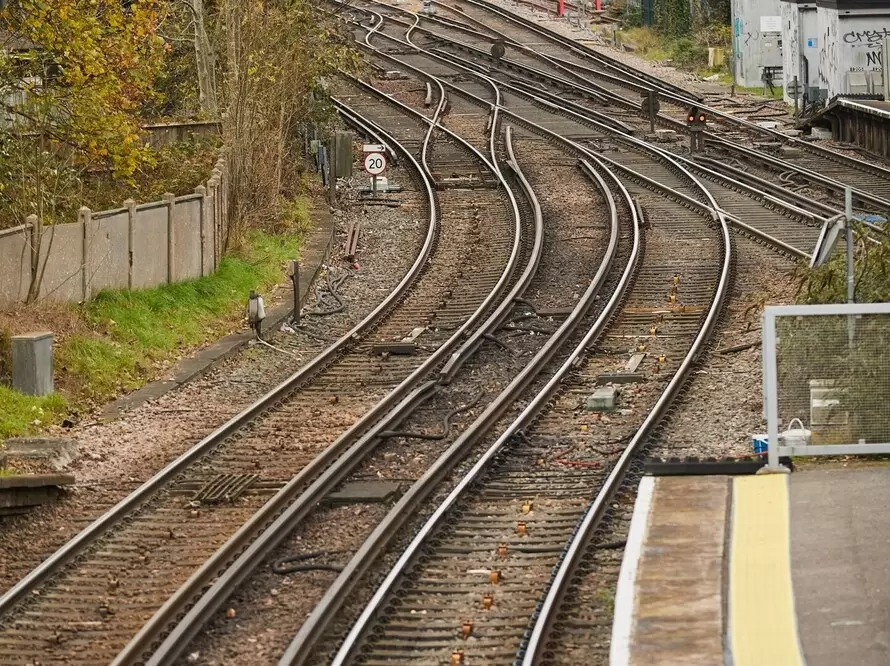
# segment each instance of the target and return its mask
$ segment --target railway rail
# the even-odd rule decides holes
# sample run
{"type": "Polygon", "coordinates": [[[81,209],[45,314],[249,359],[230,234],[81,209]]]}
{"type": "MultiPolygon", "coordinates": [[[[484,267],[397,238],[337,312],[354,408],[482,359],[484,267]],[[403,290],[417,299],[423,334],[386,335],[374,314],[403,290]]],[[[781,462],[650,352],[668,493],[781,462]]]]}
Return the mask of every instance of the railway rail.
{"type": "MultiPolygon", "coordinates": [[[[519,254],[518,214],[497,218],[503,195],[513,196],[505,187],[484,211],[460,200],[441,207],[427,178],[422,174],[431,220],[427,239],[410,272],[390,297],[355,329],[293,377],[183,455],[42,564],[0,599],[0,659],[45,656],[46,647],[64,643],[88,661],[113,657],[142,625],[147,611],[160,606],[197,569],[193,583],[212,581],[219,559],[206,561],[222,544],[228,557],[244,549],[260,529],[282,512],[306,486],[323,496],[324,484],[336,481],[326,468],[389,409],[413,396],[409,393],[430,370],[443,364],[476,328],[504,291],[519,254]],[[435,351],[426,358],[395,356],[384,360],[369,354],[375,344],[408,334],[418,324],[436,320],[425,343],[435,351]],[[488,233],[468,251],[458,248],[474,215],[487,222],[488,233]],[[303,418],[308,410],[322,417],[320,403],[340,416],[323,429],[303,418]],[[505,255],[498,245],[508,250],[498,272],[486,271],[494,258],[505,255]],[[472,276],[461,273],[476,262],[480,265],[472,276]],[[332,445],[335,428],[347,428],[332,445]],[[455,225],[440,235],[440,225],[455,225]]],[[[303,492],[303,505],[317,502],[303,492]]],[[[176,604],[167,604],[166,612],[177,611],[176,604]]],[[[479,345],[479,335],[470,335],[473,344],[479,345]]]]}
{"type": "MultiPolygon", "coordinates": [[[[707,105],[698,96],[649,75],[644,75],[613,59],[484,0],[469,0],[457,9],[448,4],[437,3],[437,8],[455,15],[462,23],[442,23],[442,17],[423,17],[424,22],[438,26],[432,37],[436,40],[442,30],[460,31],[475,38],[475,44],[444,40],[446,44],[474,57],[530,75],[538,81],[547,80],[551,85],[561,80],[561,89],[586,90],[597,102],[608,104],[639,119],[640,95],[654,89],[659,100],[669,105],[657,115],[658,125],[686,133],[685,116],[689,107],[695,105],[708,112],[709,117],[729,129],[732,139],[728,140],[715,130],[706,132],[706,143],[739,159],[751,163],[766,174],[783,175],[793,174],[799,180],[832,193],[836,200],[842,196],[846,185],[853,187],[855,203],[872,212],[890,212],[890,170],[812,143],[758,125],[707,105]],[[493,39],[502,39],[517,61],[507,57],[493,59],[488,51],[493,39]],[[775,154],[782,145],[795,149],[780,157],[775,154]],[[749,142],[749,146],[738,145],[740,136],[749,142]],[[536,41],[533,48],[525,44],[543,37],[545,42],[536,41]],[[499,29],[491,28],[493,21],[500,25],[499,29]],[[488,35],[471,28],[485,29],[488,35]],[[542,66],[552,71],[541,71],[542,66]]],[[[389,11],[406,14],[408,10],[387,6],[389,11]]],[[[366,0],[378,7],[386,4],[377,0],[366,0]]]]}
{"type": "Polygon", "coordinates": [[[586,565],[617,571],[621,544],[606,538],[626,523],[641,453],[706,349],[729,295],[734,261],[731,228],[791,258],[807,258],[823,221],[835,213],[836,194],[851,184],[860,210],[890,212],[890,171],[709,109],[718,122],[706,139],[712,152],[700,157],[640,138],[647,128],[632,97],[652,89],[667,106],[657,117],[662,126],[683,130],[678,111],[703,100],[687,91],[640,72],[483,0],[462,0],[460,8],[438,3],[439,17],[423,17],[375,0],[362,0],[348,11],[371,20],[350,25],[378,77],[372,83],[344,76],[335,83],[335,105],[343,120],[389,148],[415,174],[405,194],[430,220],[411,269],[380,306],[303,369],[197,444],[68,543],[0,598],[0,663],[42,660],[64,650],[66,663],[171,664],[279,545],[392,434],[426,432],[447,412],[445,438],[429,450],[438,456],[372,529],[282,653],[281,664],[307,664],[319,652],[340,663],[384,664],[396,658],[503,663],[514,658],[528,666],[555,661],[574,576],[586,565]],[[555,264],[540,270],[555,243],[532,184],[548,164],[584,175],[608,215],[608,239],[574,295],[566,300],[555,264]],[[500,389],[452,430],[453,405],[479,385],[472,373],[491,359],[476,358],[484,343],[510,348],[497,333],[521,333],[531,293],[537,301],[558,303],[562,324],[516,344],[531,360],[502,370],[500,389]],[[334,627],[348,595],[363,585],[413,520],[428,514],[345,636],[334,627]],[[622,410],[605,419],[585,399],[623,368],[629,355],[634,358],[634,383],[621,391],[622,410]],[[762,138],[800,151],[781,156],[754,142],[762,138]],[[503,39],[508,53],[498,58],[487,51],[494,39],[503,39]],[[414,345],[414,355],[387,353],[394,342],[414,345]],[[802,183],[826,196],[821,202],[794,190],[802,183]],[[386,77],[387,64],[396,64],[409,78],[386,77]],[[467,473],[454,473],[469,455],[467,473]]]}

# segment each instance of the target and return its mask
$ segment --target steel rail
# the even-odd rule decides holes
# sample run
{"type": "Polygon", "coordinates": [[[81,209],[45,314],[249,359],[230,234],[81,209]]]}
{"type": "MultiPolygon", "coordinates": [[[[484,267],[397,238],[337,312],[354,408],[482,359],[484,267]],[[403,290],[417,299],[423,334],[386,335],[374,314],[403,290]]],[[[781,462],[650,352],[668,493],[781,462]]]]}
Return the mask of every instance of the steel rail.
{"type": "MultiPolygon", "coordinates": [[[[767,134],[772,138],[780,138],[784,143],[796,141],[809,152],[861,172],[870,172],[890,181],[890,170],[858,160],[823,147],[814,145],[756,125],[751,122],[701,104],[697,104],[713,116],[751,131],[767,134]]],[[[711,131],[706,131],[705,136],[709,142],[731,152],[739,153],[748,159],[793,172],[833,192],[842,193],[847,185],[817,172],[728,141],[711,131]]],[[[508,67],[548,83],[575,91],[580,91],[591,98],[622,106],[631,110],[639,110],[639,105],[630,100],[598,86],[591,88],[592,83],[574,74],[583,84],[576,84],[531,67],[502,57],[500,62],[508,67]]],[[[890,211],[890,201],[856,187],[851,187],[855,199],[883,210],[890,211]]],[[[574,103],[562,100],[559,104],[583,110],[584,115],[613,126],[620,131],[633,134],[632,128],[619,126],[616,120],[606,119],[600,113],[574,103]]],[[[659,113],[657,117],[659,123],[683,132],[688,130],[683,122],[659,113]]],[[[450,40],[451,46],[490,60],[490,54],[470,45],[450,40]]],[[[555,57],[535,52],[537,56],[566,71],[569,66],[579,68],[576,64],[563,64],[555,57]]],[[[692,105],[694,101],[686,99],[673,99],[668,95],[662,95],[678,105],[692,105]]],[[[862,223],[876,233],[888,233],[881,226],[872,223],[862,223]]],[[[537,91],[538,95],[556,97],[549,91],[537,91]]],[[[516,43],[518,48],[528,51],[534,50],[516,43]]],[[[429,31],[441,40],[445,37],[429,31]]],[[[795,198],[797,193],[789,192],[788,196],[795,198]]],[[[365,0],[381,4],[379,0],[365,0]]],[[[600,74],[594,70],[588,70],[593,74],[600,74]]]]}
{"type": "MultiPolygon", "coordinates": [[[[492,424],[511,404],[501,393],[483,412],[454,442],[424,474],[399,500],[366,540],[324,595],[291,642],[281,659],[280,664],[302,664],[311,655],[315,644],[362,574],[373,562],[373,556],[385,547],[397,528],[411,517],[413,511],[438,481],[448,472],[455,456],[492,424]]],[[[527,269],[520,281],[523,285],[513,296],[514,302],[532,281],[543,249],[543,219],[540,206],[530,186],[516,163],[512,147],[512,131],[507,127],[506,145],[509,156],[507,164],[512,169],[533,209],[535,222],[535,243],[532,251],[535,266],[534,270],[527,269]]],[[[518,382],[515,377],[510,386],[514,386],[518,382]]]]}
{"type": "MultiPolygon", "coordinates": [[[[417,49],[428,56],[485,81],[511,90],[556,112],[569,115],[592,124],[596,129],[618,135],[639,150],[650,153],[668,161],[678,173],[687,173],[676,160],[696,166],[694,162],[632,137],[568,108],[540,98],[501,82],[495,82],[484,74],[435,52],[417,49]]],[[[758,239],[795,258],[810,259],[808,253],[747,224],[734,215],[722,210],[708,194],[713,205],[709,206],[680,193],[675,193],[681,198],[712,215],[719,212],[734,226],[743,232],[758,239]]],[[[585,155],[593,155],[590,150],[526,119],[522,116],[504,107],[503,113],[515,121],[524,121],[533,132],[546,135],[557,141],[571,144],[585,155]]],[[[801,214],[815,218],[808,212],[749,186],[724,176],[720,176],[728,186],[744,188],[750,196],[762,197],[774,204],[783,206],[794,214],[801,214]]],[[[400,64],[424,78],[438,80],[422,70],[372,47],[376,55],[400,64]]],[[[660,188],[657,182],[604,156],[600,157],[638,180],[660,188]]],[[[481,105],[486,105],[485,101],[446,81],[442,83],[459,94],[481,105]]],[[[381,36],[397,43],[405,43],[381,32],[381,36]]],[[[698,171],[714,178],[716,174],[698,167],[698,171]]],[[[704,186],[699,181],[695,180],[697,186],[704,190],[704,186]]]]}
{"type": "MultiPolygon", "coordinates": [[[[469,144],[463,142],[501,181],[512,208],[515,222],[512,252],[500,279],[489,296],[470,318],[390,395],[397,393],[402,401],[367,431],[344,452],[343,447],[350,441],[342,435],[328,450],[336,449],[336,459],[295,499],[291,499],[298,488],[306,482],[299,480],[303,473],[294,478],[214,554],[167,602],[146,624],[117,657],[114,664],[128,664],[150,650],[146,664],[167,664],[179,656],[211,616],[269,553],[312,511],[316,504],[351,472],[371,449],[380,432],[394,427],[440,388],[440,381],[419,382],[454,349],[503,290],[518,261],[521,238],[521,222],[515,197],[502,176],[494,152],[490,163],[469,144]],[[151,645],[166,633],[164,639],[153,649],[151,645]],[[169,625],[175,622],[175,626],[168,632],[169,625]]],[[[513,306],[518,291],[526,287],[519,282],[501,301],[494,311],[450,357],[447,366],[451,368],[450,377],[474,354],[485,334],[501,325],[513,306]]],[[[460,137],[437,124],[437,116],[431,120],[379,91],[378,95],[390,103],[422,118],[428,123],[461,141],[460,137]]],[[[335,100],[339,109],[361,125],[360,115],[344,104],[335,100]]],[[[539,250],[526,266],[526,275],[536,272],[540,254],[539,250]]],[[[355,79],[358,84],[373,90],[368,84],[355,79]]]]}
{"type": "MultiPolygon", "coordinates": [[[[0,614],[6,613],[20,600],[47,579],[58,572],[128,514],[147,502],[175,476],[301,384],[312,377],[380,322],[396,304],[401,301],[424,270],[434,246],[439,224],[436,209],[436,201],[432,187],[428,182],[427,196],[430,213],[428,231],[417,257],[405,275],[388,296],[370,313],[340,338],[272,390],[223,424],[159,471],[132,493],[119,502],[62,546],[0,597],[0,614]]],[[[359,422],[366,425],[380,416],[385,406],[382,401],[365,414],[359,422]]]]}
{"type": "MultiPolygon", "coordinates": [[[[486,0],[464,0],[469,4],[478,6],[546,37],[552,41],[601,64],[621,71],[631,76],[649,81],[657,88],[661,97],[680,105],[690,106],[694,105],[707,110],[709,114],[727,122],[799,147],[805,150],[859,170],[881,176],[890,181],[890,169],[841,154],[833,150],[813,144],[801,139],[783,134],[775,130],[761,127],[751,122],[703,104],[702,98],[671,84],[633,68],[558,33],[505,9],[492,4],[486,0]]],[[[545,54],[539,55],[546,59],[560,60],[545,54]]],[[[571,67],[578,67],[573,63],[565,63],[571,67]]]]}
{"type": "MultiPolygon", "coordinates": [[[[520,650],[521,666],[534,666],[545,643],[545,636],[555,618],[555,611],[565,591],[565,587],[590,535],[602,518],[612,498],[623,480],[632,460],[679,391],[691,369],[708,342],[720,317],[727,295],[730,279],[730,268],[732,263],[731,242],[727,225],[724,220],[721,225],[722,242],[725,249],[722,271],[712,304],[698,334],[680,366],[636,433],[624,450],[580,522],[572,540],[565,551],[556,569],[543,602],[536,613],[528,643],[520,650]]],[[[722,212],[718,210],[716,216],[723,218],[722,212]]]]}
{"type": "MultiPolygon", "coordinates": [[[[518,416],[482,455],[425,523],[388,573],[352,627],[332,662],[332,666],[342,666],[356,648],[378,610],[392,591],[396,582],[414,558],[428,536],[432,534],[447,512],[481,474],[515,434],[525,427],[546,404],[564,377],[604,328],[617,309],[638,263],[641,243],[639,219],[629,193],[601,162],[595,161],[605,173],[630,210],[633,240],[630,256],[614,291],[602,311],[577,345],[539,393],[535,395],[518,416]]],[[[609,186],[589,162],[585,162],[585,171],[602,189],[610,210],[612,235],[610,239],[610,250],[614,252],[619,232],[617,208],[609,186]]],[[[584,295],[585,299],[594,298],[612,267],[603,263],[584,295]]],[[[571,323],[567,319],[554,337],[562,331],[567,331],[571,323]]],[[[574,321],[581,320],[576,308],[572,315],[574,321]]],[[[296,663],[282,660],[280,666],[296,663]]]]}

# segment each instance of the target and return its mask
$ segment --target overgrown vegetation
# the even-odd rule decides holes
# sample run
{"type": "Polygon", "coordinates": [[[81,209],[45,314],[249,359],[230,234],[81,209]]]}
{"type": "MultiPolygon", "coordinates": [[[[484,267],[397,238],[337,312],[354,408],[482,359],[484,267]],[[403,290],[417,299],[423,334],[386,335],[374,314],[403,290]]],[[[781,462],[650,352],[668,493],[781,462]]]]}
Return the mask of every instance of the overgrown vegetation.
{"type": "MultiPolygon", "coordinates": [[[[138,291],[106,291],[82,306],[65,306],[78,311],[81,326],[69,332],[62,331],[55,351],[56,383],[68,400],[57,394],[43,398],[24,396],[0,384],[0,437],[30,433],[56,420],[68,410],[83,411],[124,391],[138,387],[176,357],[231,330],[243,319],[247,293],[252,289],[264,290],[282,280],[284,262],[299,255],[300,233],[282,230],[276,235],[252,230],[241,249],[223,259],[217,271],[211,276],[138,291]]],[[[8,352],[9,332],[0,328],[0,359],[8,352]]],[[[295,223],[306,224],[302,214],[294,217],[295,223]]]]}
{"type": "Polygon", "coordinates": [[[704,2],[690,3],[686,0],[667,0],[656,2],[644,0],[628,7],[623,1],[612,5],[613,11],[620,13],[623,31],[617,35],[622,42],[632,44],[636,52],[650,60],[671,61],[674,66],[709,74],[727,71],[725,58],[713,67],[708,68],[708,48],[723,48],[728,54],[732,40],[730,22],[731,18],[729,1],[723,0],[713,0],[704,2]]]}
{"type": "Polygon", "coordinates": [[[0,387],[0,437],[35,428],[39,409],[49,421],[64,410],[65,398],[75,411],[141,384],[177,355],[233,327],[241,316],[247,292],[282,280],[281,262],[294,256],[308,221],[302,150],[306,137],[325,130],[330,119],[323,80],[358,63],[336,19],[308,0],[244,2],[240,0],[90,0],[14,0],[0,10],[0,228],[20,224],[31,214],[38,219],[30,250],[32,280],[23,312],[0,310],[0,384],[9,376],[9,335],[37,326],[56,331],[57,386],[64,395],[36,401],[0,387]],[[168,190],[181,195],[206,181],[221,149],[226,154],[229,227],[220,268],[212,277],[136,292],[107,292],[81,307],[42,303],[38,298],[47,252],[41,249],[48,225],[73,221],[81,205],[97,210],[119,206],[125,198],[152,201],[168,190]],[[141,139],[141,127],[161,120],[217,120],[222,128],[221,141],[181,144],[153,152],[141,139]]]}
{"type": "MultiPolygon", "coordinates": [[[[791,403],[796,399],[802,405],[809,405],[809,381],[814,375],[834,380],[836,390],[849,411],[849,420],[829,429],[837,440],[844,443],[864,438],[870,441],[885,441],[890,434],[890,410],[887,406],[890,393],[886,370],[889,360],[886,353],[890,342],[890,331],[883,317],[864,317],[852,323],[844,316],[811,319],[790,319],[781,322],[782,355],[779,362],[780,379],[791,403]],[[853,333],[853,345],[849,344],[851,329],[853,333]]],[[[890,302],[890,240],[887,236],[870,234],[879,244],[866,240],[864,227],[857,225],[855,230],[854,271],[855,301],[861,303],[890,302]]],[[[795,271],[799,286],[798,300],[805,304],[842,303],[847,302],[846,255],[842,237],[831,260],[815,270],[800,264],[795,271]]]]}
{"type": "Polygon", "coordinates": [[[671,61],[672,66],[699,72],[703,74],[728,73],[725,57],[714,67],[708,67],[708,49],[714,47],[724,49],[725,54],[731,47],[731,35],[729,25],[711,25],[691,36],[671,37],[660,34],[650,27],[634,27],[619,33],[622,42],[632,44],[636,53],[650,60],[671,61]]]}
{"type": "Polygon", "coordinates": [[[205,165],[209,156],[150,150],[140,139],[141,125],[160,119],[220,119],[229,167],[228,198],[231,229],[224,241],[236,246],[251,229],[268,229],[291,204],[302,165],[301,150],[308,127],[326,121],[326,98],[322,90],[323,78],[356,62],[335,21],[308,0],[245,3],[238,0],[131,0],[60,0],[51,4],[38,0],[15,0],[0,11],[0,211],[0,226],[15,226],[32,214],[39,220],[32,240],[29,303],[37,299],[47,253],[40,250],[46,225],[73,221],[81,204],[96,209],[119,205],[127,195],[146,202],[167,191],[192,188],[208,176],[195,180],[191,163],[205,165]]]}
{"type": "MultiPolygon", "coordinates": [[[[872,239],[876,238],[881,242],[877,243],[866,241],[862,226],[857,226],[855,233],[854,270],[855,300],[860,303],[883,302],[890,302],[890,238],[884,235],[876,236],[872,233],[872,239]]],[[[799,301],[810,304],[846,302],[847,295],[845,242],[844,238],[840,238],[838,244],[839,248],[826,264],[816,269],[812,269],[801,265],[796,268],[796,275],[799,285],[799,301]]]]}

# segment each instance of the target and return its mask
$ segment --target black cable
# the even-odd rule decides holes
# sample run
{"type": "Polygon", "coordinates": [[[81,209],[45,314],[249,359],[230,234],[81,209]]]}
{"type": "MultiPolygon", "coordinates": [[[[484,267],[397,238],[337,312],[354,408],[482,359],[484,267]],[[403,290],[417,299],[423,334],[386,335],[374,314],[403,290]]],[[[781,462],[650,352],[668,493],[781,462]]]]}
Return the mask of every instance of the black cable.
{"type": "Polygon", "coordinates": [[[482,336],[486,339],[494,343],[509,353],[515,356],[515,352],[505,343],[492,334],[487,333],[482,336]]]}
{"type": "Polygon", "coordinates": [[[454,416],[475,406],[484,395],[484,390],[480,390],[477,396],[470,402],[460,406],[448,412],[444,419],[443,432],[438,434],[419,433],[407,431],[383,431],[377,436],[383,438],[400,437],[429,440],[443,440],[450,434],[451,426],[450,419],[454,416]]]}
{"type": "Polygon", "coordinates": [[[302,572],[316,570],[326,570],[340,573],[343,569],[341,566],[322,563],[314,564],[296,565],[288,567],[284,565],[293,562],[303,562],[308,560],[340,554],[348,553],[351,551],[340,550],[335,551],[317,551],[305,554],[294,555],[283,558],[273,563],[272,569],[275,573],[283,575],[289,573],[302,572]]]}
{"type": "Polygon", "coordinates": [[[326,281],[327,293],[317,294],[317,304],[320,304],[320,302],[325,295],[329,295],[335,300],[336,304],[334,307],[326,310],[319,309],[306,312],[303,316],[327,316],[340,312],[345,309],[345,304],[338,292],[339,288],[351,274],[347,272],[338,277],[332,284],[331,279],[331,271],[326,271],[326,281]]]}

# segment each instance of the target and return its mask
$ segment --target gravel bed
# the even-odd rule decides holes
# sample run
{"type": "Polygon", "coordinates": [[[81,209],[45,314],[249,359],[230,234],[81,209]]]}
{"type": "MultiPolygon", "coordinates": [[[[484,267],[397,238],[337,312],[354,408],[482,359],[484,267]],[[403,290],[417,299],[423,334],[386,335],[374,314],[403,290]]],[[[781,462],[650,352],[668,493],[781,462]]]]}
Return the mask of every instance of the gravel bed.
{"type": "MultiPolygon", "coordinates": [[[[245,661],[255,656],[266,658],[280,655],[300,625],[295,619],[308,615],[334,579],[335,573],[302,572],[289,575],[287,588],[271,570],[272,562],[294,552],[306,553],[333,547],[355,552],[376,525],[365,516],[378,515],[380,504],[356,504],[349,510],[339,507],[323,509],[296,530],[268,561],[262,572],[236,594],[230,605],[234,608],[250,607],[250,615],[233,622],[226,611],[219,613],[204,636],[190,647],[184,663],[219,664],[245,661]],[[324,524],[330,537],[327,541],[311,541],[317,524],[324,524]]],[[[574,159],[552,148],[542,155],[531,138],[515,140],[518,161],[542,199],[547,244],[538,273],[526,295],[538,306],[564,307],[575,303],[595,270],[606,244],[607,228],[601,212],[603,203],[591,184],[581,174],[574,159]],[[583,240],[568,240],[577,231],[579,207],[585,211],[583,222],[590,223],[583,240]]],[[[514,330],[500,335],[512,352],[508,355],[498,346],[486,345],[451,385],[398,429],[402,431],[436,433],[443,431],[443,414],[479,399],[476,405],[452,417],[452,436],[442,440],[390,437],[352,474],[351,481],[383,479],[400,482],[405,489],[416,480],[465,427],[471,423],[539,349],[545,338],[537,331],[554,331],[558,324],[549,318],[531,319],[533,331],[514,330]]],[[[429,501],[424,516],[436,505],[429,501]]],[[[361,589],[363,597],[374,588],[361,589]]],[[[454,473],[452,483],[461,477],[454,473]]]]}
{"type": "MultiPolygon", "coordinates": [[[[188,384],[124,415],[121,419],[106,423],[91,419],[70,429],[57,429],[49,434],[76,438],[80,442],[81,458],[71,466],[79,484],[56,503],[6,521],[0,537],[0,581],[5,590],[63,543],[174,458],[285,379],[355,323],[385,297],[403,275],[415,256],[413,252],[426,230],[426,223],[417,216],[423,214],[407,172],[394,168],[390,172],[390,179],[407,187],[400,197],[406,203],[400,208],[363,206],[356,188],[363,184],[358,179],[346,185],[337,219],[337,238],[329,269],[337,275],[347,269],[340,258],[348,222],[362,220],[359,254],[360,269],[339,288],[346,307],[342,312],[326,317],[305,317],[305,332],[278,331],[269,340],[278,350],[259,344],[251,345],[188,384]]],[[[277,298],[291,298],[287,288],[280,288],[277,298]]],[[[314,309],[315,296],[311,296],[304,309],[314,309]]]]}
{"type": "Polygon", "coordinates": [[[751,435],[766,431],[762,410],[762,369],[760,316],[765,305],[794,303],[797,288],[790,279],[791,262],[747,238],[735,236],[735,247],[737,262],[732,294],[722,324],[714,336],[712,348],[717,351],[748,344],[754,346],[737,352],[709,354],[705,364],[694,373],[688,384],[688,392],[676,405],[659,441],[647,454],[657,457],[702,457],[743,456],[753,453],[751,435]]]}

